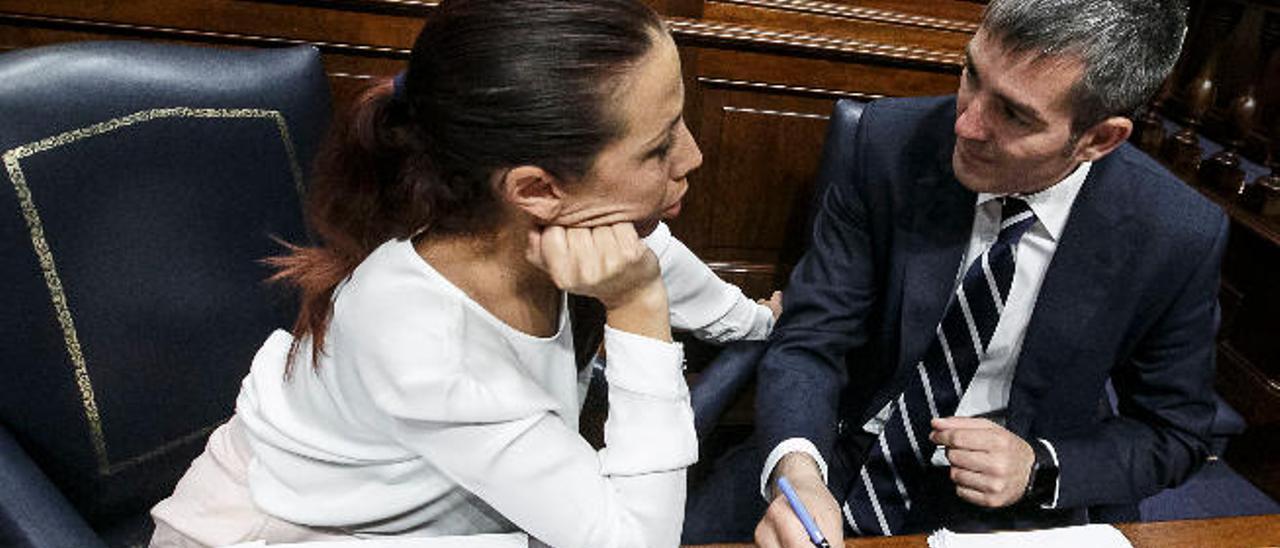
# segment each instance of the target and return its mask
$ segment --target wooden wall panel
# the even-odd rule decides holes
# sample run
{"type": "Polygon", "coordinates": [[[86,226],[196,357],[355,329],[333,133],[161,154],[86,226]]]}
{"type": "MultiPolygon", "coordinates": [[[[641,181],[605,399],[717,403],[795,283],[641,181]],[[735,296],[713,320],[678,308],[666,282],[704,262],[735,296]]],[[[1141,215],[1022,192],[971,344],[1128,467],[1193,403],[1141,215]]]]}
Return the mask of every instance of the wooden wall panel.
{"type": "Polygon", "coordinates": [[[751,92],[704,88],[701,106],[701,142],[706,160],[701,171],[691,178],[691,197],[683,214],[672,226],[722,277],[739,279],[746,294],[760,298],[783,286],[790,267],[798,257],[783,252],[798,248],[791,243],[804,241],[799,229],[808,210],[812,184],[831,102],[819,99],[763,95],[751,92]]]}

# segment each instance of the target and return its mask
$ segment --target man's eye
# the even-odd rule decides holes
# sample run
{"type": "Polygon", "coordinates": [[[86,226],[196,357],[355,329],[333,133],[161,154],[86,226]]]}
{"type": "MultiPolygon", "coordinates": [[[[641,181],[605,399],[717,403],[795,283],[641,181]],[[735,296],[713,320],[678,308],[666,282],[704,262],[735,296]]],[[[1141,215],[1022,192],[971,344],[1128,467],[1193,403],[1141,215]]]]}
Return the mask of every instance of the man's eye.
{"type": "Polygon", "coordinates": [[[1004,110],[1006,118],[1012,121],[1019,126],[1026,126],[1030,125],[1030,122],[1016,111],[1007,107],[1004,110]]]}
{"type": "Polygon", "coordinates": [[[650,157],[662,159],[666,159],[672,148],[672,143],[669,141],[663,144],[650,152],[650,157]]]}

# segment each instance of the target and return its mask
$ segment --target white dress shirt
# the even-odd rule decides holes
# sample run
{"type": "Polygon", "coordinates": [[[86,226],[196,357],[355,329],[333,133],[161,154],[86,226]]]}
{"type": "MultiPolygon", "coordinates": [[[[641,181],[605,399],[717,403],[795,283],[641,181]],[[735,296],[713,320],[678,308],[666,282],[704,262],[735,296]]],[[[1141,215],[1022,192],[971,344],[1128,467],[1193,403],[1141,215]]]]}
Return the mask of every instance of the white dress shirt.
{"type": "MultiPolygon", "coordinates": [[[[1015,270],[1006,304],[988,346],[969,385],[960,399],[955,415],[964,417],[985,416],[1002,425],[1022,342],[1044,278],[1063,233],[1074,202],[1091,168],[1091,163],[1085,161],[1060,182],[1036,193],[1010,195],[1025,201],[1037,218],[1015,247],[1015,270]]],[[[974,220],[965,256],[959,266],[955,282],[958,288],[969,265],[990,247],[998,238],[1002,216],[1001,195],[980,193],[976,199],[974,220]]],[[[817,460],[825,480],[826,464],[810,440],[792,438],[781,443],[770,452],[761,477],[761,494],[768,498],[767,482],[777,461],[788,453],[798,451],[810,454],[817,460]]],[[[890,403],[862,427],[867,432],[878,436],[891,412],[890,403]]],[[[947,466],[944,448],[937,448],[931,460],[935,466],[947,466]]],[[[1041,440],[1049,449],[1056,460],[1056,452],[1050,443],[1041,440]]],[[[1058,499],[1055,491],[1054,500],[1046,506],[1053,507],[1058,499]]]]}

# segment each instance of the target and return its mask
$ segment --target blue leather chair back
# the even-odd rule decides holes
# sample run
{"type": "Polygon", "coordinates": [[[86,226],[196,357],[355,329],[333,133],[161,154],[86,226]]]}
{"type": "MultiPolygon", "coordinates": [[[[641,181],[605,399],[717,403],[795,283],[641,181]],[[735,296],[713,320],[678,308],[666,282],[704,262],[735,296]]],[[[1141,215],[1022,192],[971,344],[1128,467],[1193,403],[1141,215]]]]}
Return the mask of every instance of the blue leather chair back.
{"type": "Polygon", "coordinates": [[[853,155],[858,127],[866,102],[849,99],[840,99],[835,103],[825,137],[819,166],[819,170],[815,183],[811,210],[805,234],[806,238],[806,249],[811,241],[813,216],[818,210],[827,190],[834,181],[847,177],[848,172],[853,169],[853,155]]]}
{"type": "Polygon", "coordinates": [[[295,306],[285,292],[262,283],[269,273],[259,260],[282,251],[269,237],[305,242],[300,203],[307,167],[329,121],[329,88],[315,48],[237,51],[125,42],[85,42],[0,54],[0,304],[0,424],[91,524],[100,531],[120,519],[144,512],[172,489],[213,428],[232,414],[235,396],[256,349],[273,328],[291,326],[295,306]]]}

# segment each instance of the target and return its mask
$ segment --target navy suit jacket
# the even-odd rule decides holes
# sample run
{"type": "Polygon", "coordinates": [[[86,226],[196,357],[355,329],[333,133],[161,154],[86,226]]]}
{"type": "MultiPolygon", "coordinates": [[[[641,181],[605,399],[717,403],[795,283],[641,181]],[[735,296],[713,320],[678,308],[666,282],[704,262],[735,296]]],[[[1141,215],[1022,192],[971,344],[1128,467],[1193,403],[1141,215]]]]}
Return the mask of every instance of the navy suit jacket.
{"type": "MultiPolygon", "coordinates": [[[[1206,459],[1209,427],[1214,413],[1212,389],[1219,267],[1229,227],[1223,212],[1127,143],[1094,164],[1077,198],[1042,285],[1025,336],[1008,403],[1006,428],[1026,439],[1045,438],[1054,445],[1061,465],[1059,509],[1133,503],[1187,477],[1206,459]],[[1112,379],[1118,395],[1119,416],[1101,412],[1107,378],[1112,379]]],[[[929,345],[952,292],[974,220],[976,195],[956,181],[951,167],[955,99],[948,97],[882,100],[868,105],[862,117],[848,170],[828,183],[814,222],[812,246],[794,271],[785,295],[785,308],[760,367],[757,401],[758,434],[766,451],[789,437],[813,440],[826,461],[862,462],[844,438],[857,435],[864,423],[902,390],[913,366],[929,345]]],[[[831,485],[838,498],[847,485],[831,485]]]]}

